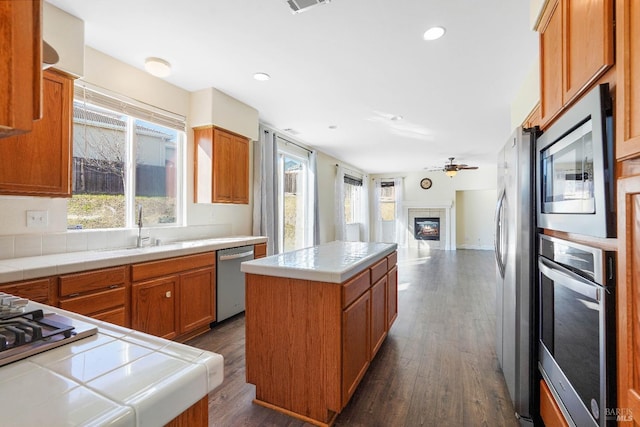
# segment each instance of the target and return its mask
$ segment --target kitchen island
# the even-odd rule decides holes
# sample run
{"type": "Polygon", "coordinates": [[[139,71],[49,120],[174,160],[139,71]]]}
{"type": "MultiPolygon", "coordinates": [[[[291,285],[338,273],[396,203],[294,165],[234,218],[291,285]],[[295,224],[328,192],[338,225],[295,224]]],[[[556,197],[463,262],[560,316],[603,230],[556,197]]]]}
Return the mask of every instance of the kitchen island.
{"type": "Polygon", "coordinates": [[[319,426],[329,426],[347,404],[385,338],[397,315],[397,244],[338,241],[242,263],[241,270],[246,273],[246,368],[247,382],[256,385],[256,403],[279,411],[319,426]]]}
{"type": "Polygon", "coordinates": [[[223,359],[221,355],[170,341],[55,308],[31,302],[34,308],[40,308],[45,312],[53,312],[71,318],[80,325],[84,322],[97,328],[96,334],[0,367],[0,410],[3,426],[146,426],[179,425],[208,426],[208,393],[221,384],[223,379],[223,359]]]}

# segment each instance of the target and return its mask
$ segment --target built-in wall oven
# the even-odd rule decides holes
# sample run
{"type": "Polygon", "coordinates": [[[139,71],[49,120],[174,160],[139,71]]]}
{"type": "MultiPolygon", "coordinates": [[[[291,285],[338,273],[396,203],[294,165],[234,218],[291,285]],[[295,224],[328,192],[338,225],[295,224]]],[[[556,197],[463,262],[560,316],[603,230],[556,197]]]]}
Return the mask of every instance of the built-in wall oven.
{"type": "Polygon", "coordinates": [[[615,425],[616,378],[615,361],[615,253],[540,234],[538,263],[539,277],[539,368],[568,421],[579,427],[615,425]]]}
{"type": "Polygon", "coordinates": [[[610,97],[608,84],[601,84],[588,93],[566,112],[537,139],[537,175],[539,179],[537,185],[538,227],[542,228],[607,238],[615,236],[614,172],[612,104],[610,97]]]}

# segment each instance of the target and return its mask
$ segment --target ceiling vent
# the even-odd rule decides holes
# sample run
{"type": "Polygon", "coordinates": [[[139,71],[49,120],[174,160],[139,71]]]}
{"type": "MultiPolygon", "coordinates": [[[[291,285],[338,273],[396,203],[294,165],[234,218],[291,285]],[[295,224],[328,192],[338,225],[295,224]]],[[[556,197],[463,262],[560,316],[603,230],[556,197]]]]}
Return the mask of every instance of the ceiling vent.
{"type": "Polygon", "coordinates": [[[287,0],[287,2],[294,13],[300,13],[313,7],[322,4],[328,3],[332,0],[287,0]]]}

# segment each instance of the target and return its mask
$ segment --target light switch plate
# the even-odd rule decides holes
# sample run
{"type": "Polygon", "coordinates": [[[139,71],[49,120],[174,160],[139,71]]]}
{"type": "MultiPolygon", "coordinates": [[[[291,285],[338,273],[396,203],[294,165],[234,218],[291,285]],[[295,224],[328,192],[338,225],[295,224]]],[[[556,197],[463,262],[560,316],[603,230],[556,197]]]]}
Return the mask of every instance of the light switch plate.
{"type": "Polygon", "coordinates": [[[26,219],[27,227],[46,227],[48,224],[48,210],[40,211],[33,210],[29,211],[26,211],[26,219]]]}

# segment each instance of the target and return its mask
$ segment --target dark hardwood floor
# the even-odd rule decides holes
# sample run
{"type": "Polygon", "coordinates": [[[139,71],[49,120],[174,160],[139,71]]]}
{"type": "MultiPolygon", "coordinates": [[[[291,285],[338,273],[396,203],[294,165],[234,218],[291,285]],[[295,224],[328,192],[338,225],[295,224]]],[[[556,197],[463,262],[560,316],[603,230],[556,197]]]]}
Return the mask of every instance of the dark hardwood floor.
{"type": "MultiPolygon", "coordinates": [[[[399,315],[388,336],[348,405],[337,418],[335,426],[411,427],[418,426],[518,426],[502,374],[498,366],[495,350],[495,266],[493,253],[489,251],[460,250],[456,251],[399,252],[399,315]]],[[[244,348],[244,316],[240,315],[219,324],[206,334],[191,340],[188,344],[222,354],[225,359],[225,379],[222,385],[209,395],[209,425],[223,427],[246,426],[311,426],[303,422],[252,403],[255,393],[255,386],[245,383],[244,348]]]]}

